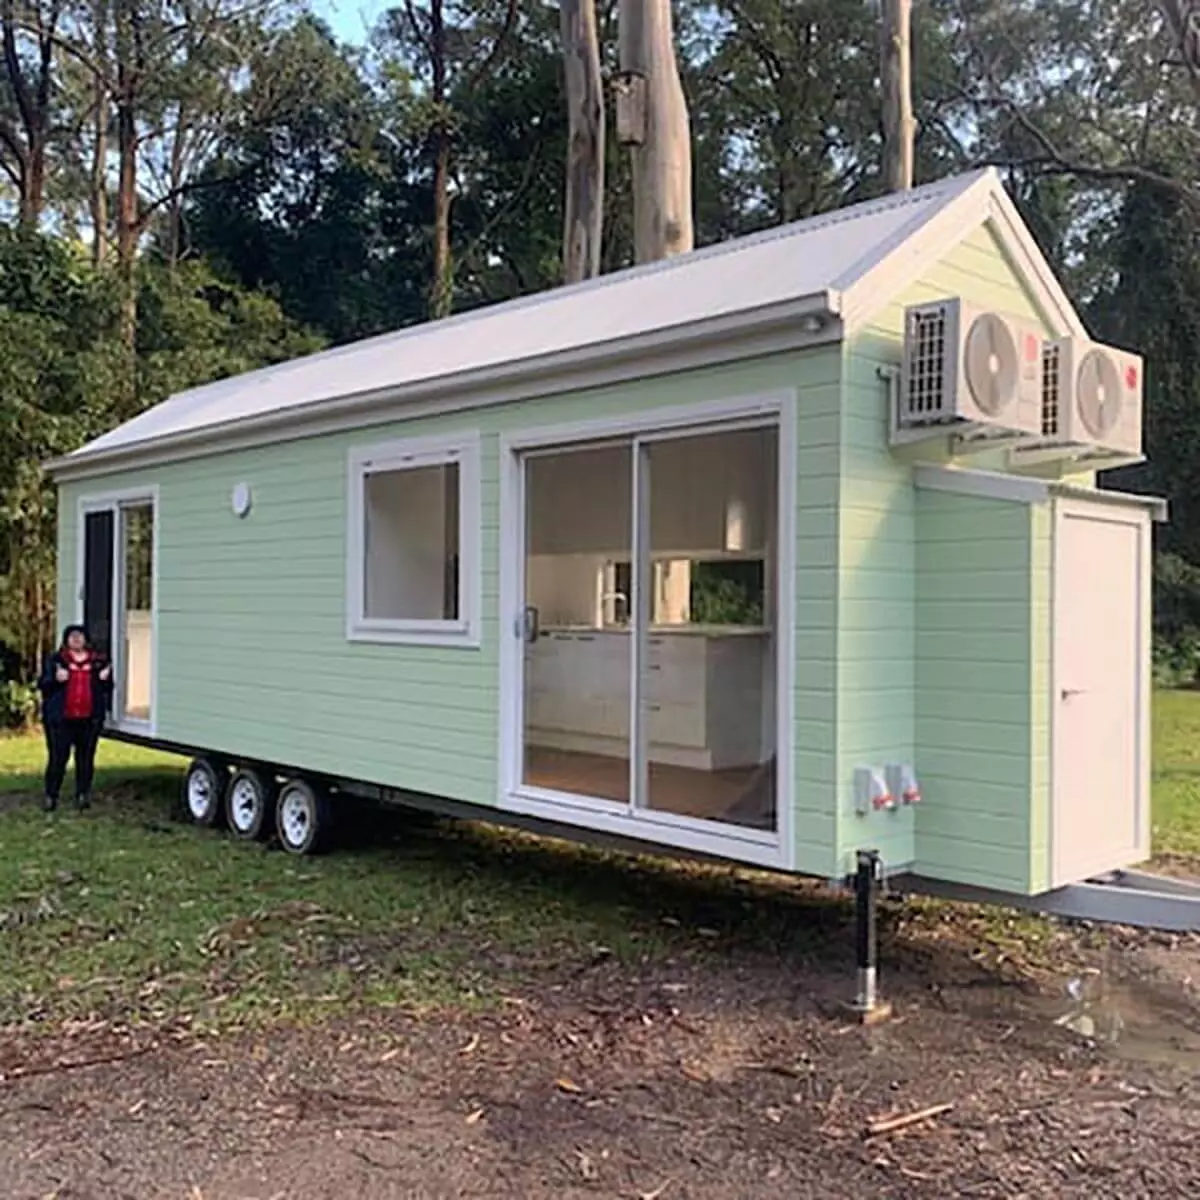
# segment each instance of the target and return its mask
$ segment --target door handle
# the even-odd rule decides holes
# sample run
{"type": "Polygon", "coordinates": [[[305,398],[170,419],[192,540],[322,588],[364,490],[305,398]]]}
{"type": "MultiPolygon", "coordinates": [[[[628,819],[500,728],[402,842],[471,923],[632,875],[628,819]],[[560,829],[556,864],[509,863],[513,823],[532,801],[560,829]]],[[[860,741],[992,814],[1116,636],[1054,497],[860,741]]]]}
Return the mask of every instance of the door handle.
{"type": "Polygon", "coordinates": [[[527,644],[531,644],[537,641],[540,635],[539,610],[534,606],[526,606],[523,610],[519,625],[520,635],[527,644]]]}
{"type": "Polygon", "coordinates": [[[1063,688],[1061,691],[1061,699],[1065,701],[1073,696],[1086,693],[1087,689],[1073,688],[1063,688]]]}

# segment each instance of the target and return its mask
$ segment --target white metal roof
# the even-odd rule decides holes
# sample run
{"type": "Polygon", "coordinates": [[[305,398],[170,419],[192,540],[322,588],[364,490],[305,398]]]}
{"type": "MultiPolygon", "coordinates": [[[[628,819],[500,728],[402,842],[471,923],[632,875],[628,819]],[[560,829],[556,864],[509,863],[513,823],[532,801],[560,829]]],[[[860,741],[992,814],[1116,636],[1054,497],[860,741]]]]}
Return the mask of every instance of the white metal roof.
{"type": "MultiPolygon", "coordinates": [[[[980,220],[980,205],[999,205],[1014,217],[995,172],[989,169],[955,177],[666,260],[363,341],[179,393],[52,465],[56,471],[133,459],[145,451],[203,441],[217,443],[221,434],[254,428],[277,438],[283,425],[355,398],[393,404],[460,381],[463,391],[499,370],[544,368],[585,352],[593,363],[653,334],[660,345],[688,330],[713,327],[723,319],[807,303],[807,310],[842,317],[888,301],[880,292],[880,272],[893,259],[923,258],[907,247],[912,242],[929,242],[930,232],[966,202],[980,220]]],[[[1017,236],[1032,244],[1017,217],[1017,236]]],[[[957,215],[958,238],[970,230],[957,215]]],[[[1051,299],[1067,304],[1059,291],[1051,299]]]]}

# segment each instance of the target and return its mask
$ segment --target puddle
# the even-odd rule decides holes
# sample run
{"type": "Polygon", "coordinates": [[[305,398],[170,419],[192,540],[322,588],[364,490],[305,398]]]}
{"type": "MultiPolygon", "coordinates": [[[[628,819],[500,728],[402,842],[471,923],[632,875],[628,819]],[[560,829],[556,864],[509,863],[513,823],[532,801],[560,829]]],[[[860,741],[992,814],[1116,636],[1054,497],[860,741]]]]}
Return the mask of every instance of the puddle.
{"type": "Polygon", "coordinates": [[[1038,1008],[1056,1025],[1106,1048],[1117,1057],[1134,1061],[1175,1066],[1200,1073],[1200,994],[1184,985],[1160,980],[1112,979],[1096,968],[1067,980],[1060,998],[1038,1002],[1038,1008]]]}

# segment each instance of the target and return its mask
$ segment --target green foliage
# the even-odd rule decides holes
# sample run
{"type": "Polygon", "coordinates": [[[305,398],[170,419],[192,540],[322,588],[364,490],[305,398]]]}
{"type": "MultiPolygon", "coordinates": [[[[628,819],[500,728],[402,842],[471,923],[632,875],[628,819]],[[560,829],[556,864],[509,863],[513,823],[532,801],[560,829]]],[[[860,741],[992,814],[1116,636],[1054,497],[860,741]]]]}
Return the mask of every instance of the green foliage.
{"type": "Polygon", "coordinates": [[[1162,686],[1195,686],[1200,679],[1200,569],[1180,556],[1164,552],[1156,558],[1154,573],[1154,668],[1156,681],[1162,686]]]}
{"type": "Polygon", "coordinates": [[[22,730],[34,723],[39,709],[39,697],[36,686],[29,682],[5,679],[0,681],[0,730],[22,730]]]}
{"type": "MultiPolygon", "coordinates": [[[[121,395],[126,361],[119,340],[118,283],[111,273],[93,268],[76,245],[48,235],[22,234],[0,227],[0,488],[0,643],[15,656],[14,674],[23,679],[35,671],[40,653],[54,638],[55,494],[40,468],[47,460],[66,454],[114,425],[113,400],[121,395]]],[[[136,393],[143,408],[177,390],[316,349],[321,341],[286,318],[275,302],[223,282],[203,263],[187,263],[173,271],[149,261],[141,269],[136,393]]]]}
{"type": "Polygon", "coordinates": [[[763,565],[761,561],[697,562],[693,564],[689,604],[690,619],[693,623],[705,625],[736,625],[759,626],[764,623],[763,602],[763,565]]]}

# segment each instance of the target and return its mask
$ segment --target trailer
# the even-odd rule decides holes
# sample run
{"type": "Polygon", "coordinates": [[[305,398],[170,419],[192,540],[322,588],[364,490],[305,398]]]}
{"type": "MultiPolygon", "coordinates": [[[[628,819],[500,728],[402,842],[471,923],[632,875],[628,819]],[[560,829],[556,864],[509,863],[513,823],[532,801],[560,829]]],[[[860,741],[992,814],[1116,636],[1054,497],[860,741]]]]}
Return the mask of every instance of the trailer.
{"type": "Polygon", "coordinates": [[[657,263],[357,343],[178,394],[48,467],[59,487],[59,605],[113,655],[119,685],[109,735],[189,752],[184,794],[191,819],[305,854],[322,848],[345,797],[357,794],[478,818],[834,880],[886,881],[1030,905],[1143,862],[1148,857],[1151,524],[1166,517],[1161,500],[1098,488],[1096,471],[1141,460],[1141,359],[1092,340],[992,169],[974,172],[657,263]]]}

